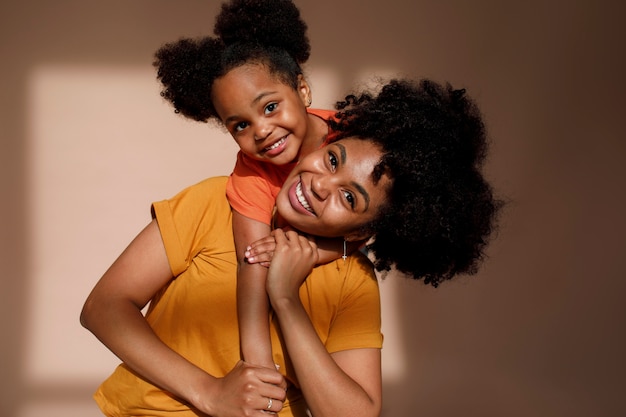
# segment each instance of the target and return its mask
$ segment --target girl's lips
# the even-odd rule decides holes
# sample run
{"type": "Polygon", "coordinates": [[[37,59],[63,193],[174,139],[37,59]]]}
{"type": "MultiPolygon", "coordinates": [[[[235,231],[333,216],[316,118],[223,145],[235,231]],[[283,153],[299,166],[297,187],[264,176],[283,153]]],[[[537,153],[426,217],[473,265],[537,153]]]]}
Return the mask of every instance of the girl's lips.
{"type": "Polygon", "coordinates": [[[263,149],[263,153],[267,156],[272,157],[276,156],[283,152],[286,146],[287,142],[287,137],[285,136],[280,139],[271,145],[263,149]]]}
{"type": "Polygon", "coordinates": [[[299,179],[293,183],[289,189],[288,195],[290,203],[293,209],[299,213],[311,216],[316,216],[312,210],[308,201],[305,196],[305,194],[302,189],[302,183],[301,178],[297,178],[299,179]]]}

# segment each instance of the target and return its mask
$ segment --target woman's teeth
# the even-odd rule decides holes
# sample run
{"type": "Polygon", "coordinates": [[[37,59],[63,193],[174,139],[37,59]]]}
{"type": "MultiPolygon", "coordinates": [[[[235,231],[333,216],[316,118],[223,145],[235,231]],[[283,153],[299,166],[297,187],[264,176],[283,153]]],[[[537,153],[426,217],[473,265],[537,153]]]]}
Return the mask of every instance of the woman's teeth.
{"type": "Polygon", "coordinates": [[[302,184],[303,183],[299,182],[296,187],[296,196],[301,205],[309,212],[314,214],[313,211],[305,198],[303,193],[302,190],[302,184]]]}
{"type": "Polygon", "coordinates": [[[274,149],[278,147],[284,143],[286,139],[284,138],[281,139],[272,145],[266,148],[265,147],[265,151],[269,151],[274,149]]]}

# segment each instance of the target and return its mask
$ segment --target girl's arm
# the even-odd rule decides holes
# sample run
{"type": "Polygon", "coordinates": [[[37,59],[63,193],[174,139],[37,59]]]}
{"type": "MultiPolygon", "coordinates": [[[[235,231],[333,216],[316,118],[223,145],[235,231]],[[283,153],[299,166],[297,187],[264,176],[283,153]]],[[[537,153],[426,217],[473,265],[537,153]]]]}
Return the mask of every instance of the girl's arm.
{"type": "Polygon", "coordinates": [[[341,416],[346,417],[378,417],[381,411],[382,395],[381,358],[379,349],[355,349],[329,354],[317,335],[299,297],[299,288],[313,266],[318,262],[316,245],[294,232],[285,233],[277,229],[274,233],[276,248],[268,273],[267,290],[274,310],[280,324],[286,347],[295,369],[302,390],[313,415],[317,417],[341,416]]]}
{"type": "MultiPolygon", "coordinates": [[[[346,241],[342,238],[333,238],[313,237],[309,236],[310,239],[314,239],[317,246],[318,258],[317,265],[325,264],[353,253],[366,243],[366,240],[350,241],[346,241]]],[[[258,264],[269,267],[276,247],[275,238],[270,235],[257,240],[250,244],[249,249],[246,253],[248,254],[248,262],[258,264]]],[[[288,230],[283,227],[283,231],[288,230]]]]}
{"type": "Polygon", "coordinates": [[[247,262],[245,255],[247,248],[250,243],[268,235],[270,231],[270,226],[258,221],[249,218],[233,210],[233,232],[238,263],[237,278],[237,307],[242,355],[245,361],[259,366],[274,367],[271,348],[269,325],[269,302],[266,291],[266,282],[267,268],[260,265],[247,262]]]}
{"type": "Polygon", "coordinates": [[[127,365],[142,376],[202,411],[213,416],[237,416],[245,414],[264,416],[261,410],[267,406],[267,397],[283,400],[285,382],[280,374],[274,370],[257,367],[241,362],[237,364],[229,374],[222,378],[213,377],[191,363],[165,345],[154,333],[140,311],[154,295],[159,290],[173,278],[157,224],[154,219],[132,242],[101,278],[87,298],[80,316],[82,325],[88,329],[127,365]]]}

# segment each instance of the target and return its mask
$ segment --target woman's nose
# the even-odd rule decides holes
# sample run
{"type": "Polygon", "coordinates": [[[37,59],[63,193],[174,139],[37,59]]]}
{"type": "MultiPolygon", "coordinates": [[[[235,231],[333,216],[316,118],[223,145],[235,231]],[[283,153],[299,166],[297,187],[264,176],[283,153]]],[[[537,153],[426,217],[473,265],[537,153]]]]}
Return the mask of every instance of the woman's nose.
{"type": "Polygon", "coordinates": [[[330,179],[327,175],[319,174],[314,176],[311,185],[311,190],[314,196],[318,199],[323,201],[323,200],[327,199],[330,194],[330,190],[331,184],[330,179]]]}

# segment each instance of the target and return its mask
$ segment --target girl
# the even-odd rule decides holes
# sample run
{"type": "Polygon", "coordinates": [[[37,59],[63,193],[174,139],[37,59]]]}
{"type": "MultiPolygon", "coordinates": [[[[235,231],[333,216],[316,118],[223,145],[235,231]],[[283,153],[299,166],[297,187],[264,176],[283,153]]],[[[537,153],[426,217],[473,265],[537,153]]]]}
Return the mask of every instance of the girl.
{"type": "MultiPolygon", "coordinates": [[[[227,129],[240,147],[236,164],[227,186],[227,195],[233,210],[233,230],[238,261],[238,307],[243,360],[270,368],[274,366],[269,339],[269,306],[265,289],[266,263],[258,264],[248,251],[251,243],[269,235],[275,198],[286,177],[300,159],[333,139],[327,123],[334,111],[306,109],[311,105],[311,91],[300,66],[309,58],[310,47],[306,32],[307,28],[294,4],[289,0],[234,0],[224,4],[215,24],[216,38],[185,39],[166,45],[157,52],[155,65],[164,88],[162,95],[173,104],[177,112],[197,121],[218,121],[227,129]]],[[[330,262],[361,244],[359,235],[345,236],[338,240],[317,240],[322,262],[330,262]],[[355,242],[347,248],[346,240],[355,242]]]]}

